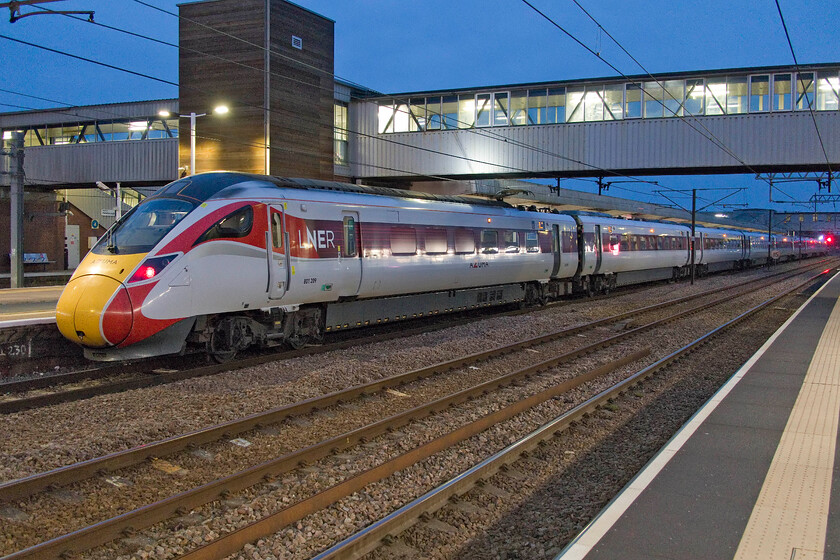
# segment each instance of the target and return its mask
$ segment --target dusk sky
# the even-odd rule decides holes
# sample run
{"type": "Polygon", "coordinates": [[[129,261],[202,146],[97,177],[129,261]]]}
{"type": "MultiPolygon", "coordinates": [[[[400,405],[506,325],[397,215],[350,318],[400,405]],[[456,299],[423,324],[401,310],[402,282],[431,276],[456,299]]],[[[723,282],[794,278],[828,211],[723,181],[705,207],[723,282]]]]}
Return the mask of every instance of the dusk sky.
{"type": "MultiPolygon", "coordinates": [[[[521,0],[426,0],[410,2],[379,0],[301,0],[296,3],[335,21],[335,76],[386,93],[615,76],[617,72],[582,48],[521,0]]],[[[624,73],[635,74],[793,64],[775,1],[710,1],[650,0],[634,2],[577,1],[646,68],[637,67],[571,0],[530,0],[533,4],[624,73]]],[[[177,87],[9,41],[9,37],[178,83],[177,49],[82,21],[60,16],[33,16],[10,24],[5,11],[0,22],[4,72],[0,85],[0,112],[40,108],[178,97],[177,87]]],[[[840,62],[840,41],[837,37],[840,3],[836,0],[779,0],[799,63],[840,62]]],[[[134,0],[67,0],[43,5],[51,10],[94,10],[95,22],[174,44],[178,42],[178,19],[134,0]]],[[[660,182],[673,188],[748,186],[752,193],[735,197],[733,201],[769,208],[767,185],[750,176],[660,177],[660,182]]],[[[784,190],[801,201],[816,191],[814,183],[785,185],[784,190]]],[[[142,0],[177,15],[176,0],[142,0]]],[[[641,200],[666,202],[649,193],[650,187],[622,187],[642,191],[641,200]]],[[[563,187],[591,190],[591,183],[565,180],[563,187]]],[[[609,194],[632,198],[632,192],[612,188],[609,194]]],[[[24,13],[37,10],[24,6],[24,13]]],[[[771,205],[780,210],[788,205],[771,205]]]]}

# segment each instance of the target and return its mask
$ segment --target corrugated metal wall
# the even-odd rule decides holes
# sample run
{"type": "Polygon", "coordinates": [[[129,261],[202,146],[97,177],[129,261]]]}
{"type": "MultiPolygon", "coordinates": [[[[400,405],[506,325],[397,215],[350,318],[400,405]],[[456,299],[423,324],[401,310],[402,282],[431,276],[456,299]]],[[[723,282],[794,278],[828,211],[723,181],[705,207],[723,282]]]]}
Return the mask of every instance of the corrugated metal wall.
{"type": "MultiPolygon", "coordinates": [[[[353,105],[351,129],[360,130],[351,147],[352,174],[362,178],[409,177],[413,175],[481,177],[552,175],[598,175],[598,170],[618,170],[624,173],[641,175],[679,173],[728,172],[807,169],[827,164],[810,114],[806,112],[693,117],[684,119],[668,118],[533,126],[480,128],[461,130],[387,134],[377,134],[377,109],[374,103],[360,102],[353,105]],[[718,146],[716,142],[724,144],[732,154],[718,146]]],[[[814,113],[832,166],[840,166],[840,112],[814,113]]]]}
{"type": "Polygon", "coordinates": [[[51,185],[67,184],[71,185],[92,184],[97,181],[130,183],[165,182],[175,180],[178,175],[178,138],[138,141],[106,142],[85,144],[30,147],[25,149],[25,167],[28,184],[41,182],[51,185]]]}

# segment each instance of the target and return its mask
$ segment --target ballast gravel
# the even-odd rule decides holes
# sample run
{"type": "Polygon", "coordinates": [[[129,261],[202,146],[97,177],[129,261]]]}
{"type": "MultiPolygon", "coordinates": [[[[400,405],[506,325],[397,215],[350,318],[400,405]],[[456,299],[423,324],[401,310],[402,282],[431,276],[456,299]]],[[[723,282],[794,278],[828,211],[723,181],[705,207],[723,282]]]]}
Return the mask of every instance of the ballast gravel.
{"type": "MultiPolygon", "coordinates": [[[[692,287],[683,284],[654,286],[641,291],[592,302],[584,300],[569,302],[539,313],[491,319],[397,341],[369,344],[346,351],[290,360],[194,380],[0,417],[0,429],[10,436],[0,446],[0,478],[8,480],[120,450],[357,384],[452,358],[469,351],[479,351],[659,301],[695,292],[721,288],[760,272],[754,271],[745,274],[704,279],[692,287]]],[[[358,450],[326,460],[324,465],[289,473],[273,484],[259,486],[240,493],[226,503],[216,503],[143,532],[134,539],[91,551],[90,558],[169,558],[329,486],[451,429],[452,425],[471,420],[503,405],[504,398],[498,397],[488,407],[460,407],[375,440],[358,450]]],[[[305,558],[400,506],[406,499],[406,491],[438,484],[477,461],[576,402],[580,394],[548,402],[449,451],[399,473],[400,484],[386,479],[300,523],[243,549],[237,558],[305,558]]],[[[479,498],[469,497],[441,522],[456,529],[444,535],[467,534],[456,544],[446,544],[439,530],[431,529],[434,539],[412,542],[411,531],[404,537],[405,546],[422,552],[420,557],[439,558],[477,557],[506,558],[544,556],[560,544],[534,544],[535,535],[502,531],[511,545],[500,548],[498,541],[485,546],[511,550],[503,555],[478,552],[498,525],[512,515],[511,502],[526,508],[531,494],[538,495],[540,476],[527,475],[534,492],[511,488],[512,475],[492,484],[500,490],[492,495],[479,491],[479,498]],[[477,507],[467,507],[475,498],[477,507]]],[[[697,332],[718,319],[714,311],[692,328],[660,335],[650,343],[665,346],[686,344],[697,332]]],[[[601,500],[573,500],[575,527],[583,523],[601,500]]],[[[608,479],[618,482],[636,471],[631,463],[611,470],[608,479]]],[[[511,402],[522,390],[514,387],[501,391],[511,402]]],[[[569,375],[597,366],[581,361],[569,375]]],[[[290,441],[287,449],[277,445],[269,451],[278,454],[298,447],[290,441]]],[[[618,412],[602,411],[594,421],[619,416],[618,412]]],[[[644,397],[628,397],[644,411],[644,397]]],[[[565,451],[560,451],[560,466],[571,459],[565,451]]],[[[616,346],[616,356],[635,348],[616,346]]],[[[557,541],[556,529],[542,531],[557,541]]],[[[682,413],[678,392],[673,407],[682,413]]],[[[528,385],[529,393],[540,389],[538,383],[528,385]]],[[[208,459],[196,454],[195,466],[208,459]]],[[[579,434],[587,446],[591,435],[579,434]]],[[[412,531],[430,530],[422,524],[412,531]]],[[[599,493],[609,494],[610,483],[599,493]]],[[[735,347],[750,347],[743,341],[735,347]]],[[[757,300],[768,296],[756,293],[757,300]]]]}

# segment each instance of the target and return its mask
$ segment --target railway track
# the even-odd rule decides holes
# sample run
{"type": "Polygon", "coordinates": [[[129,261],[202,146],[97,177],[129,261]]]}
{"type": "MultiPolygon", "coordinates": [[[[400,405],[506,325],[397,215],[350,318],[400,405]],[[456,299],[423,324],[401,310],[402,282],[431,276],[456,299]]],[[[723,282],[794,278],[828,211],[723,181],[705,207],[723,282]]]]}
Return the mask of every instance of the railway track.
{"type": "MultiPolygon", "coordinates": [[[[476,317],[466,317],[441,323],[433,322],[408,329],[399,327],[376,331],[373,335],[354,333],[347,338],[319,346],[262,354],[222,364],[201,364],[202,358],[194,356],[148,360],[126,364],[114,364],[62,374],[3,383],[0,387],[0,414],[8,414],[24,410],[87,399],[95,396],[151,387],[255,366],[275,361],[345,349],[370,341],[380,341],[400,337],[408,337],[459,324],[474,321],[476,317]]],[[[822,260],[815,263],[809,262],[800,270],[811,270],[825,265],[827,261],[822,260]]],[[[544,308],[507,311],[509,315],[532,313],[544,308]]],[[[753,283],[756,279],[749,279],[727,288],[735,288],[753,283]]],[[[765,278],[773,278],[789,274],[789,270],[773,273],[765,278]]],[[[559,302],[552,305],[563,305],[559,302]]]]}
{"type": "MultiPolygon", "coordinates": [[[[496,376],[465,390],[455,391],[353,431],[342,433],[220,479],[215,480],[154,503],[12,554],[9,558],[50,558],[120,538],[125,534],[216,500],[274,477],[331,456],[421,419],[427,418],[498,390],[522,382],[602,347],[615,344],[677,319],[734,299],[744,294],[734,294],[680,311],[670,316],[585,344],[560,356],[496,376]]],[[[270,426],[289,416],[319,410],[355,399],[364,401],[366,395],[381,395],[387,389],[399,393],[393,388],[458,368],[463,368],[516,352],[525,355],[537,345],[557,344],[557,340],[577,337],[583,331],[591,331],[610,322],[621,321],[642,310],[635,311],[531,340],[464,357],[459,360],[403,374],[399,376],[274,410],[264,415],[254,415],[236,423],[229,423],[136,449],[5,484],[0,487],[0,501],[19,500],[43,490],[84,480],[92,476],[149,460],[155,461],[188,446],[199,446],[223,437],[228,438],[256,428],[270,426]]],[[[692,298],[682,298],[644,309],[648,313],[657,313],[666,307],[687,303],[692,298]]],[[[310,511],[307,506],[296,506],[299,513],[310,511]]],[[[641,354],[632,354],[632,362],[641,359],[641,354]]],[[[322,503],[325,498],[321,496],[315,502],[322,503]]]]}
{"type": "MultiPolygon", "coordinates": [[[[630,376],[625,378],[543,425],[510,445],[395,511],[317,555],[312,560],[342,560],[361,557],[382,545],[393,543],[393,538],[422,519],[427,519],[439,509],[480,485],[500,471],[515,463],[562,432],[632,389],[654,375],[658,374],[720,334],[811,283],[813,279],[808,280],[755,306],[630,376]]],[[[240,549],[247,543],[263,537],[280,527],[267,527],[268,522],[259,522],[215,542],[180,558],[194,560],[223,557],[240,549]]],[[[605,370],[616,369],[624,364],[617,362],[605,366],[605,370]]],[[[591,375],[601,375],[603,371],[593,371],[591,375]]]]}

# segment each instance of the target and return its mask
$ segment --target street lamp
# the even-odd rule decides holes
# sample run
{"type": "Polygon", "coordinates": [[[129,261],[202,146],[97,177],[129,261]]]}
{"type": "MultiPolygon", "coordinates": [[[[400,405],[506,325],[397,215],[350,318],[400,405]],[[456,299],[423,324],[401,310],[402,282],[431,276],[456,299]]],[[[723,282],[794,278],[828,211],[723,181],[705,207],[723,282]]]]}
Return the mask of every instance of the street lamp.
{"type": "MultiPolygon", "coordinates": [[[[207,115],[207,113],[199,113],[192,112],[186,115],[178,115],[182,118],[190,118],[190,163],[189,174],[195,174],[195,168],[196,136],[196,119],[207,115]]],[[[213,114],[218,115],[223,115],[229,113],[229,108],[224,105],[219,105],[213,109],[213,114]]],[[[165,118],[170,116],[170,112],[165,110],[159,112],[160,116],[165,118]]]]}

